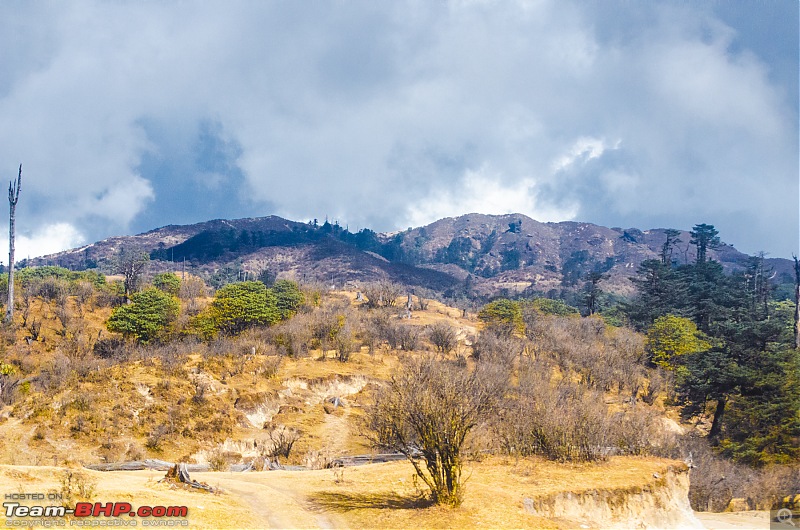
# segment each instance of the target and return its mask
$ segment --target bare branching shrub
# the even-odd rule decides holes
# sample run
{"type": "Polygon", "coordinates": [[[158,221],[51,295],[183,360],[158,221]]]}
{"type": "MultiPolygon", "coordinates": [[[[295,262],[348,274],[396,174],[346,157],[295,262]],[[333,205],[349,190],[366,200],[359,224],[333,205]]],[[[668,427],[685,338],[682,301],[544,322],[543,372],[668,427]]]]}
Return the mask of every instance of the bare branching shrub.
{"type": "Polygon", "coordinates": [[[235,342],[229,337],[223,336],[218,336],[209,342],[205,348],[202,351],[205,356],[212,357],[229,356],[236,350],[235,342]]]}
{"type": "Polygon", "coordinates": [[[693,510],[719,512],[725,510],[733,498],[744,499],[748,510],[768,510],[776,507],[776,503],[788,495],[793,495],[800,490],[800,468],[796,465],[776,465],[755,469],[743,464],[738,464],[716,454],[706,438],[691,433],[682,437],[678,446],[664,456],[671,458],[685,459],[691,463],[689,498],[693,510]]]}
{"type": "Polygon", "coordinates": [[[127,445],[124,442],[112,440],[108,435],[101,444],[97,452],[101,459],[105,462],[119,462],[124,461],[127,449],[127,445]]]}
{"type": "Polygon", "coordinates": [[[255,369],[255,374],[263,377],[267,379],[271,379],[277,375],[281,364],[281,358],[278,356],[266,356],[255,369]]]}
{"type": "Polygon", "coordinates": [[[646,360],[644,349],[644,336],[626,328],[612,328],[607,339],[611,355],[608,356],[611,366],[611,377],[621,391],[624,387],[629,390],[631,397],[635,399],[644,381],[646,360]]]}
{"type": "Polygon", "coordinates": [[[401,324],[394,327],[395,338],[395,342],[403,351],[415,351],[419,347],[422,335],[422,328],[416,326],[405,324],[401,324]]]}
{"type": "Polygon", "coordinates": [[[127,359],[130,353],[129,348],[122,337],[114,336],[111,337],[97,340],[93,346],[93,352],[95,356],[104,359],[113,359],[119,361],[127,359]]]}
{"type": "Polygon", "coordinates": [[[323,307],[311,314],[311,322],[312,344],[314,347],[318,347],[325,351],[333,349],[336,338],[341,329],[343,329],[347,321],[347,316],[348,310],[346,306],[338,304],[334,304],[323,307]]]}
{"type": "Polygon", "coordinates": [[[583,386],[564,379],[555,384],[551,381],[549,365],[542,363],[530,363],[520,370],[519,385],[514,394],[508,400],[495,420],[494,428],[502,447],[506,452],[524,456],[539,454],[553,460],[578,462],[603,460],[609,452],[609,424],[606,406],[600,394],[583,386]]]}
{"type": "Polygon", "coordinates": [[[95,293],[94,285],[90,281],[84,280],[79,280],[73,285],[71,289],[75,297],[76,307],[80,316],[83,316],[84,309],[92,310],[92,303],[95,293]]]}
{"type": "Polygon", "coordinates": [[[55,391],[59,389],[66,383],[71,371],[71,362],[68,357],[62,354],[57,354],[53,359],[52,363],[47,366],[43,367],[36,379],[37,385],[43,390],[55,391]]]}
{"type": "Polygon", "coordinates": [[[137,461],[144,458],[144,452],[142,448],[136,443],[130,443],[128,446],[127,451],[125,456],[127,460],[137,461]]]}
{"type": "Polygon", "coordinates": [[[37,281],[31,281],[32,288],[36,289],[35,294],[39,296],[46,302],[51,303],[63,304],[66,300],[69,289],[68,283],[64,280],[53,277],[46,277],[37,281]]]}
{"type": "Polygon", "coordinates": [[[609,438],[615,449],[624,454],[641,455],[662,453],[677,443],[674,435],[667,431],[663,420],[663,416],[650,408],[641,406],[629,407],[625,411],[614,414],[609,422],[609,438]]]}
{"type": "Polygon", "coordinates": [[[524,342],[515,336],[502,333],[490,329],[481,331],[473,344],[472,356],[478,361],[496,363],[508,365],[521,355],[525,347],[524,342]]]}
{"type": "Polygon", "coordinates": [[[691,450],[693,464],[695,468],[691,470],[689,498],[691,504],[694,509],[700,511],[723,511],[728,505],[732,498],[741,496],[745,485],[754,478],[754,470],[740,466],[726,459],[714,455],[705,440],[687,440],[686,448],[691,450]]]}
{"type": "Polygon", "coordinates": [[[776,465],[760,469],[756,472],[755,477],[747,483],[741,496],[747,500],[749,509],[763,510],[775,508],[776,500],[782,499],[789,494],[800,492],[800,466],[780,466],[776,465]]]}
{"type": "Polygon", "coordinates": [[[204,405],[207,400],[207,385],[198,382],[195,386],[195,391],[192,397],[192,401],[197,405],[204,405]]]}
{"type": "Polygon", "coordinates": [[[272,445],[267,456],[274,457],[279,457],[288,458],[291,452],[293,445],[300,439],[301,434],[298,430],[281,425],[275,425],[269,424],[264,426],[269,432],[268,434],[272,445]]]}
{"type": "Polygon", "coordinates": [[[381,345],[382,341],[380,334],[376,326],[374,327],[372,315],[367,316],[362,314],[359,317],[356,322],[356,335],[360,340],[362,345],[367,346],[370,354],[374,354],[376,349],[381,345]]]}
{"type": "Polygon", "coordinates": [[[675,394],[675,389],[674,374],[660,367],[647,371],[648,379],[642,383],[641,399],[648,404],[653,404],[659,395],[663,393],[670,399],[674,398],[675,394]]]}
{"type": "Polygon", "coordinates": [[[153,451],[160,452],[162,448],[161,445],[168,433],[168,428],[164,425],[159,425],[151,430],[146,440],[145,447],[153,451]]]}
{"type": "Polygon", "coordinates": [[[17,389],[23,379],[19,376],[12,372],[8,373],[0,373],[0,404],[7,405],[13,404],[16,399],[18,394],[17,389]]]}
{"type": "Polygon", "coordinates": [[[62,504],[65,506],[74,506],[75,502],[82,501],[88,501],[94,498],[96,487],[96,482],[86,474],[80,471],[71,469],[67,469],[62,474],[60,478],[60,489],[58,492],[62,497],[62,504]]]}
{"type": "Polygon", "coordinates": [[[326,448],[319,450],[310,450],[303,456],[303,465],[308,468],[315,470],[331,468],[335,457],[333,452],[326,448]]]}
{"type": "Polygon", "coordinates": [[[446,354],[456,349],[458,345],[457,332],[453,326],[447,322],[443,321],[439,321],[427,327],[428,338],[438,351],[446,354]]]}
{"type": "Polygon", "coordinates": [[[270,340],[278,349],[282,353],[297,358],[307,357],[312,336],[311,316],[304,314],[299,314],[288,320],[284,321],[270,329],[270,340]]]}
{"type": "Polygon", "coordinates": [[[604,391],[627,389],[632,397],[636,397],[643,387],[645,376],[645,362],[643,340],[640,336],[628,330],[615,328],[608,328],[600,318],[585,318],[542,316],[529,323],[526,332],[531,351],[536,355],[544,355],[556,361],[562,372],[578,374],[582,384],[597,390],[604,391]]]}
{"type": "Polygon", "coordinates": [[[141,285],[150,260],[148,253],[140,250],[127,249],[122,247],[113,259],[114,273],[124,275],[124,294],[127,296],[137,291],[141,285]]]}
{"type": "Polygon", "coordinates": [[[224,453],[221,449],[217,448],[209,455],[208,460],[209,468],[213,471],[225,471],[228,469],[229,465],[228,461],[224,453]]]}
{"type": "Polygon", "coordinates": [[[27,324],[33,304],[39,294],[40,285],[40,281],[35,279],[30,279],[22,284],[22,286],[19,292],[19,296],[15,298],[15,304],[22,318],[22,325],[24,328],[27,324]]]}
{"type": "Polygon", "coordinates": [[[348,321],[347,320],[337,332],[333,340],[333,345],[337,359],[341,362],[346,362],[349,360],[351,353],[356,350],[356,343],[354,339],[353,325],[348,321]]]}
{"type": "Polygon", "coordinates": [[[27,328],[31,341],[38,341],[40,337],[41,329],[42,324],[41,321],[34,318],[30,323],[30,324],[27,328]]]}
{"type": "Polygon", "coordinates": [[[459,367],[452,363],[427,358],[411,361],[380,390],[366,415],[367,429],[373,442],[377,446],[401,451],[413,465],[417,475],[428,486],[433,501],[440,504],[459,505],[462,500],[462,449],[468,434],[491,414],[507,383],[505,375],[499,376],[487,365],[473,370],[459,367]]]}
{"type": "Polygon", "coordinates": [[[95,304],[99,307],[116,307],[121,305],[125,302],[124,289],[120,283],[116,282],[117,283],[111,283],[97,290],[95,297],[95,304]]]}
{"type": "Polygon", "coordinates": [[[54,309],[54,313],[61,324],[61,329],[56,330],[57,334],[63,337],[66,337],[73,321],[73,312],[66,303],[62,304],[57,304],[54,309]]]}
{"type": "Polygon", "coordinates": [[[207,296],[207,288],[203,280],[197,277],[191,276],[181,281],[178,295],[180,299],[186,302],[186,309],[189,314],[193,315],[199,312],[200,308],[198,304],[198,299],[207,296]]]}
{"type": "Polygon", "coordinates": [[[388,310],[374,310],[362,319],[362,336],[365,343],[370,349],[371,354],[375,348],[386,342],[392,350],[398,348],[398,339],[396,330],[397,324],[388,310]]]}
{"type": "Polygon", "coordinates": [[[303,282],[301,285],[301,290],[304,296],[304,302],[299,309],[299,313],[307,313],[312,311],[320,306],[324,297],[330,291],[329,286],[321,282],[303,282]]]}
{"type": "Polygon", "coordinates": [[[366,304],[368,308],[395,307],[397,299],[403,292],[402,286],[388,281],[382,281],[365,285],[362,290],[366,298],[366,304]]]}
{"type": "Polygon", "coordinates": [[[177,376],[185,376],[185,364],[188,354],[190,354],[195,343],[190,341],[184,342],[175,341],[153,347],[140,347],[140,355],[152,358],[156,358],[160,361],[161,367],[166,374],[177,376]]]}
{"type": "Polygon", "coordinates": [[[35,430],[33,435],[33,439],[37,441],[44,440],[48,436],[48,432],[49,430],[42,425],[38,425],[35,430]]]}
{"type": "Polygon", "coordinates": [[[429,308],[430,301],[422,295],[421,294],[417,296],[417,300],[416,309],[421,311],[425,311],[429,308]]]}

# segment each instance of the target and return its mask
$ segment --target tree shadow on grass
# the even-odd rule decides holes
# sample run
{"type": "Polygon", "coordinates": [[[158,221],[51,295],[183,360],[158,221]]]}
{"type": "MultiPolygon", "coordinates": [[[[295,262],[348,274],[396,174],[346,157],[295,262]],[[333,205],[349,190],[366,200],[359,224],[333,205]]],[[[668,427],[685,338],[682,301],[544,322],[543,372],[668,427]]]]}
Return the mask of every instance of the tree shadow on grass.
{"type": "Polygon", "coordinates": [[[429,507],[433,504],[430,500],[419,496],[409,496],[392,493],[346,493],[325,491],[313,494],[309,499],[311,503],[323,509],[339,512],[346,512],[359,509],[416,509],[429,507]]]}

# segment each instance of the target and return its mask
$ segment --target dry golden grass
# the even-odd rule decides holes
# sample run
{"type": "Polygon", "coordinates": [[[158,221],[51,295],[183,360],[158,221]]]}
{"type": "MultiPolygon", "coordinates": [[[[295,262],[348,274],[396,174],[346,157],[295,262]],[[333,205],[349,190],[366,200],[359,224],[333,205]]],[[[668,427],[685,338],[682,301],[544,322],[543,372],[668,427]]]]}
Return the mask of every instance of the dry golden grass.
{"type": "MultiPolygon", "coordinates": [[[[604,463],[579,465],[561,465],[539,459],[511,459],[493,458],[465,465],[466,493],[464,504],[458,508],[431,506],[424,501],[416,487],[412,467],[405,461],[330,470],[308,471],[274,471],[255,473],[194,473],[193,478],[224,489],[225,493],[216,496],[196,490],[187,490],[156,482],[163,476],[162,472],[148,471],[103,473],[80,470],[97,485],[93,500],[99,502],[129,502],[134,505],[189,506],[188,519],[193,528],[260,528],[273,527],[306,528],[331,527],[366,528],[559,528],[556,522],[530,515],[524,509],[523,500],[565,491],[578,492],[596,489],[634,490],[654,481],[653,473],[662,473],[676,462],[653,458],[618,457],[604,463]]],[[[65,470],[51,467],[20,467],[0,466],[0,494],[18,492],[45,492],[60,489],[59,478],[65,470]]]]}
{"type": "MultiPolygon", "coordinates": [[[[198,490],[181,488],[158,482],[165,473],[152,471],[101,473],[83,469],[79,472],[96,485],[90,501],[103,503],[112,502],[130,502],[134,508],[141,506],[188,506],[188,520],[192,528],[261,528],[261,521],[244,501],[233,495],[227,494],[216,495],[198,490]]],[[[0,494],[15,493],[38,493],[59,492],[61,488],[60,480],[65,472],[65,468],[22,466],[18,467],[0,466],[0,494]]],[[[20,501],[22,505],[46,504],[58,504],[58,501],[20,501]]]]}
{"type": "MultiPolygon", "coordinates": [[[[662,473],[676,462],[652,458],[619,457],[601,464],[561,465],[539,459],[524,459],[517,461],[495,458],[465,466],[466,494],[464,504],[456,509],[428,505],[420,496],[420,492],[415,486],[413,468],[406,462],[396,462],[341,469],[299,472],[277,471],[236,476],[226,473],[220,484],[238,486],[233,482],[247,482],[257,498],[263,492],[265,507],[286,513],[285,518],[302,517],[303,525],[316,526],[307,512],[314,514],[316,520],[354,528],[558,528],[555,522],[529,515],[524,509],[523,500],[565,491],[579,492],[595,489],[636,489],[654,481],[652,473],[662,473]],[[290,502],[286,505],[286,499],[267,499],[275,490],[286,493],[290,502]]],[[[214,474],[197,474],[205,480],[214,481],[214,474]]]]}
{"type": "MultiPolygon", "coordinates": [[[[231,352],[199,353],[203,347],[184,352],[178,364],[168,367],[158,358],[145,358],[96,369],[53,394],[25,396],[12,418],[0,422],[0,462],[12,464],[91,463],[100,461],[102,442],[108,438],[143,449],[141,457],[185,460],[219,447],[222,440],[264,440],[266,431],[249,423],[238,400],[271,401],[278,405],[271,421],[297,429],[303,433],[287,463],[302,463],[306,453],[320,451],[329,456],[369,453],[366,441],[359,436],[359,421],[369,397],[370,382],[388,380],[408,356],[421,353],[390,352],[379,347],[373,356],[363,349],[344,364],[316,349],[302,359],[282,358],[275,377],[255,376],[254,367],[276,358],[257,355],[243,361],[243,349],[231,342],[231,352]],[[158,450],[144,448],[150,427],[171,421],[200,434],[186,437],[172,433],[158,450]],[[326,412],[323,399],[335,395],[345,400],[345,407],[326,412]],[[222,411],[227,432],[214,432],[207,424],[222,411]],[[210,388],[201,404],[192,399],[199,381],[210,388]],[[76,432],[71,428],[79,414],[88,419],[86,432],[76,432]],[[81,410],[70,403],[82,394],[90,396],[89,405],[81,410]],[[35,435],[43,425],[42,437],[35,435]]],[[[598,464],[560,465],[538,459],[491,459],[465,465],[466,493],[464,504],[457,509],[428,506],[421,499],[410,463],[400,462],[334,470],[296,472],[282,471],[243,474],[211,473],[192,475],[229,492],[218,497],[195,491],[174,490],[156,482],[164,473],[152,472],[89,473],[98,483],[97,501],[128,501],[134,504],[189,505],[191,526],[202,528],[325,527],[394,528],[556,528],[556,523],[529,515],[523,508],[523,498],[601,488],[635,489],[653,481],[652,475],[675,463],[658,459],[625,457],[598,464]]],[[[61,326],[50,309],[42,305],[36,314],[42,319],[45,342],[25,345],[23,329],[17,332],[16,354],[29,363],[32,371],[53,362],[62,338],[54,332],[61,326]]],[[[60,468],[0,468],[0,493],[56,488],[60,468]]],[[[414,311],[410,325],[423,326],[445,320],[459,330],[459,340],[477,332],[481,324],[473,318],[462,318],[462,311],[430,300],[427,311],[414,311]]],[[[88,333],[108,335],[103,326],[111,310],[98,309],[84,313],[88,333]]],[[[353,302],[356,293],[334,293],[353,302]]]]}

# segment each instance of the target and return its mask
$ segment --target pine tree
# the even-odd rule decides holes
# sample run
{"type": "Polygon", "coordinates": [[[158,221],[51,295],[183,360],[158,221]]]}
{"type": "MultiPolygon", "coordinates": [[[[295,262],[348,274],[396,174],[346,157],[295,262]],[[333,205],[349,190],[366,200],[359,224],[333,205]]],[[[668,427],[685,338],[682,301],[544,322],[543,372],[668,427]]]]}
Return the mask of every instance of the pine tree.
{"type": "Polygon", "coordinates": [[[686,276],[656,260],[645,260],[640,264],[637,277],[632,279],[637,289],[637,295],[633,300],[623,304],[623,310],[635,327],[640,331],[649,328],[657,318],[669,314],[685,316],[688,303],[688,292],[686,276]]]}
{"type": "Polygon", "coordinates": [[[587,274],[585,288],[585,301],[588,314],[593,315],[598,309],[599,298],[602,292],[599,285],[601,281],[605,279],[607,275],[595,271],[587,274]]]}
{"type": "Polygon", "coordinates": [[[661,260],[663,265],[671,266],[672,262],[672,253],[675,245],[681,242],[679,230],[671,229],[667,229],[664,231],[666,238],[661,250],[661,260]]]}
{"type": "Polygon", "coordinates": [[[705,263],[708,249],[716,249],[720,244],[720,239],[718,236],[718,232],[713,225],[703,223],[694,226],[692,231],[690,232],[691,236],[690,243],[697,246],[696,264],[705,263]]]}

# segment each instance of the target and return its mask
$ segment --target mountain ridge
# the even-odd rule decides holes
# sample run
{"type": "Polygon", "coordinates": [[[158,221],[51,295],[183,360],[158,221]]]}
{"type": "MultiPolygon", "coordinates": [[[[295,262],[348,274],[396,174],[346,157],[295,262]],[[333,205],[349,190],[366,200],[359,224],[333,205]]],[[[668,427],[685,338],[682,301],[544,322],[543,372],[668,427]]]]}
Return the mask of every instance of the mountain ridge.
{"type": "MultiPolygon", "coordinates": [[[[647,229],[609,227],[578,221],[540,222],[522,214],[493,215],[473,213],[443,218],[426,225],[397,232],[378,233],[366,228],[354,233],[336,223],[298,222],[275,216],[235,219],[216,219],[188,225],[169,225],[131,236],[115,236],[88,245],[25,261],[24,265],[57,265],[74,269],[97,268],[111,273],[113,257],[122,248],[149,253],[153,271],[187,269],[213,281],[214,275],[246,277],[268,268],[282,277],[300,280],[316,280],[337,285],[387,279],[452,295],[509,295],[532,292],[554,295],[553,291],[578,289],[588,271],[605,272],[604,291],[622,295],[632,294],[633,286],[630,280],[643,260],[657,258],[666,236],[664,228],[647,229]]],[[[724,243],[708,252],[710,258],[719,261],[728,272],[745,267],[749,256],[724,243]]],[[[688,231],[681,231],[672,259],[679,264],[690,263],[696,258],[688,231]]],[[[780,258],[765,259],[780,280],[793,271],[792,261],[780,258]]]]}

